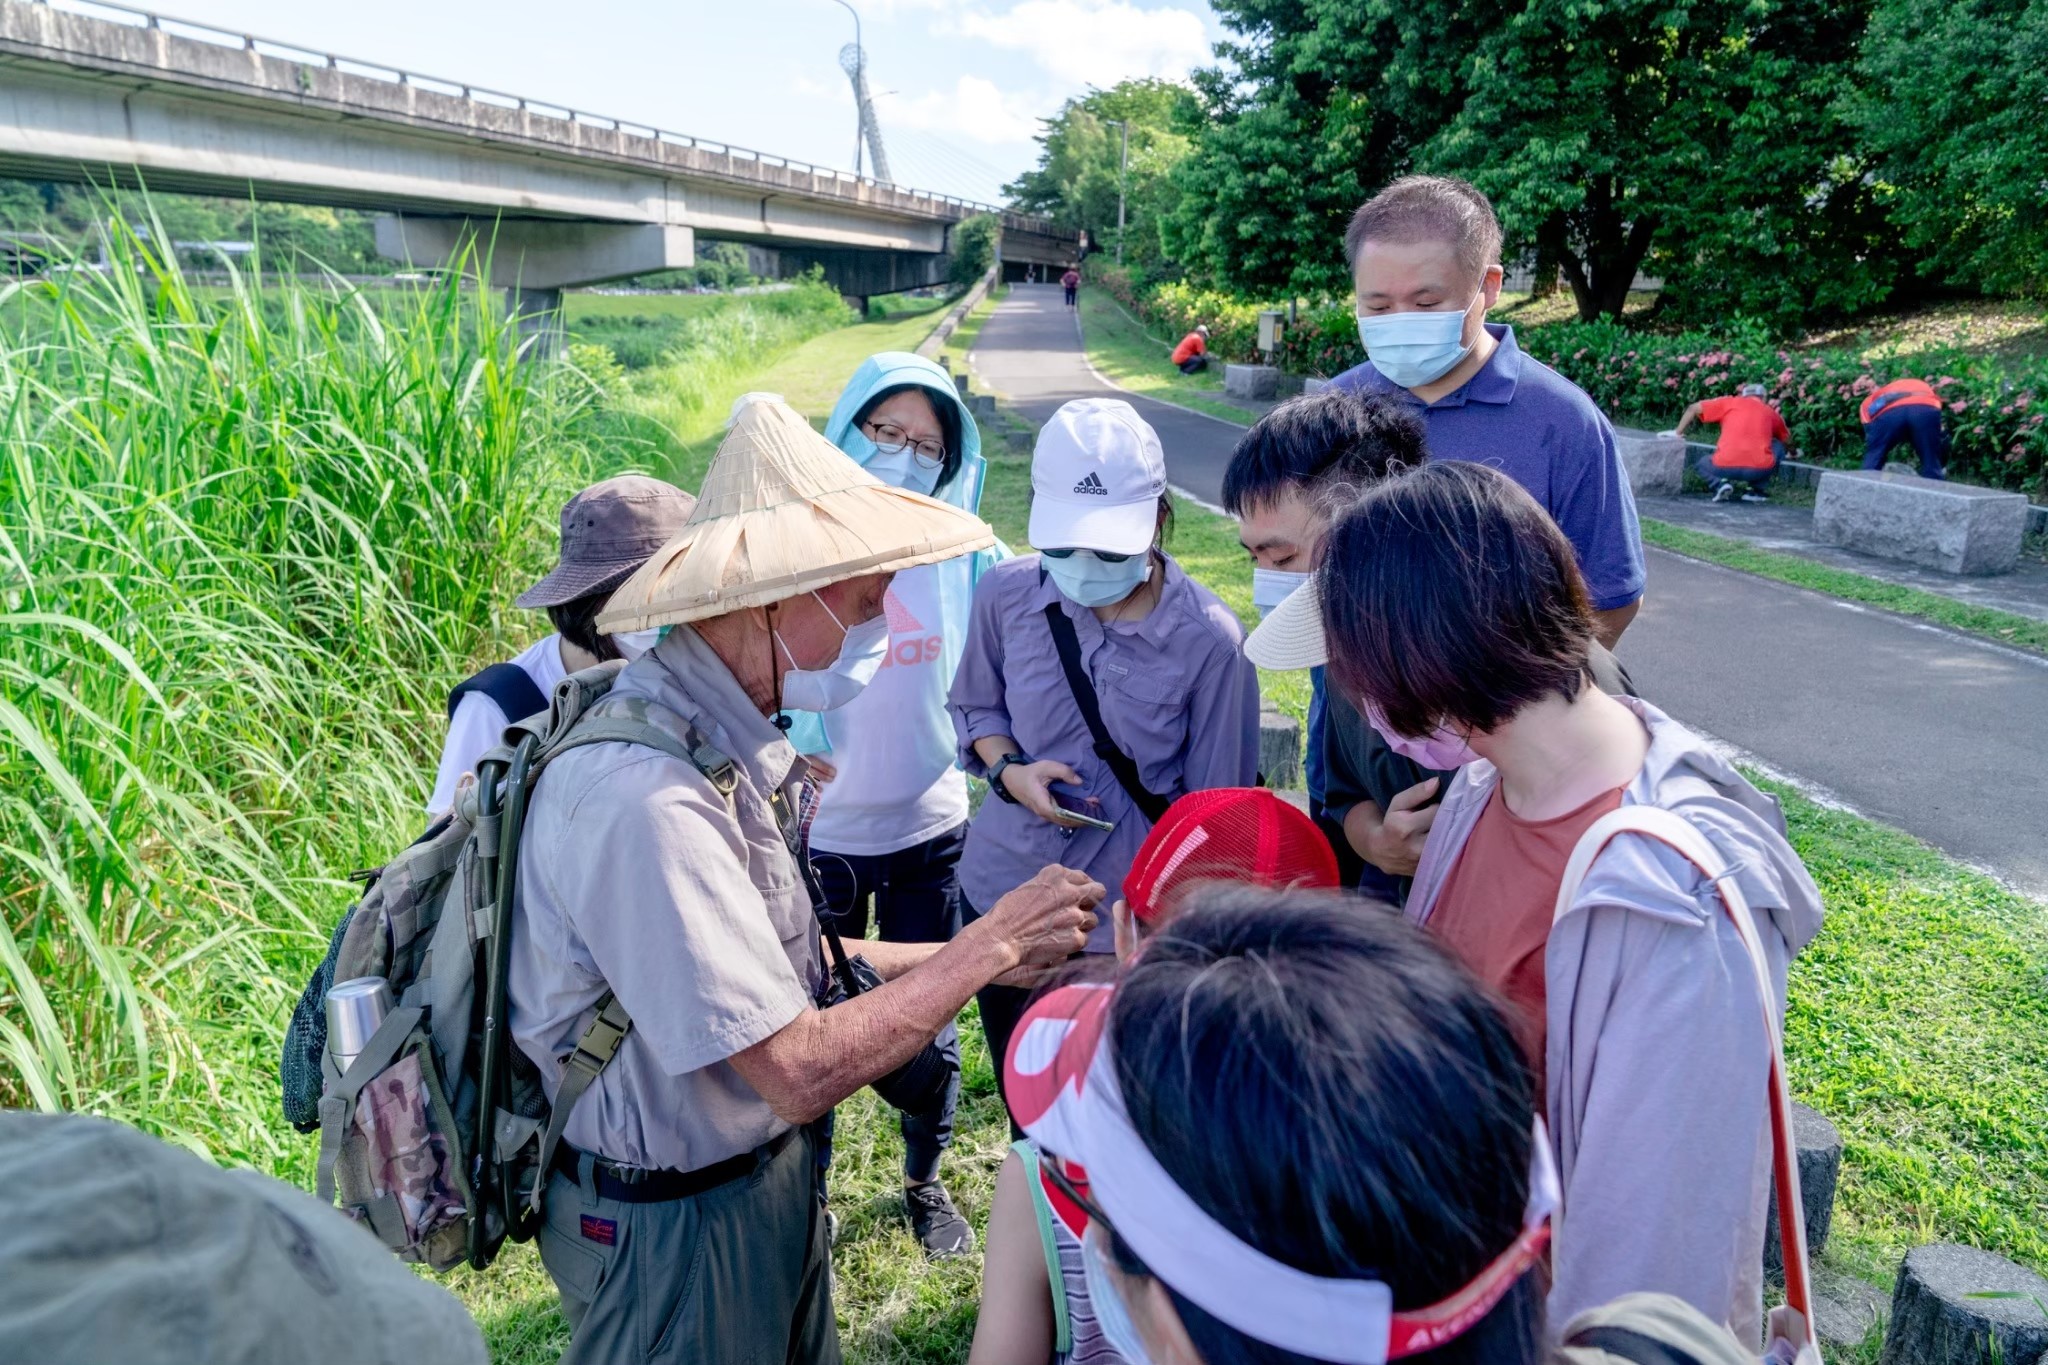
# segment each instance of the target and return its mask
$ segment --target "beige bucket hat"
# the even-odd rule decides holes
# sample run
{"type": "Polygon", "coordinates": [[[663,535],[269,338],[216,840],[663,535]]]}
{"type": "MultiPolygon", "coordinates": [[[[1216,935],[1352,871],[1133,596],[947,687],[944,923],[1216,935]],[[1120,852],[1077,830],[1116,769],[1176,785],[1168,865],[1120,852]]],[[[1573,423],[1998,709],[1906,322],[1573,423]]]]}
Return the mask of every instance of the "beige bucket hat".
{"type": "Polygon", "coordinates": [[[685,623],[798,596],[843,580],[938,562],[994,545],[996,535],[982,520],[949,504],[883,483],[818,434],[788,404],[765,397],[740,409],[706,476],[695,507],[684,527],[614,593],[597,623],[600,631],[615,633],[685,623]]]}

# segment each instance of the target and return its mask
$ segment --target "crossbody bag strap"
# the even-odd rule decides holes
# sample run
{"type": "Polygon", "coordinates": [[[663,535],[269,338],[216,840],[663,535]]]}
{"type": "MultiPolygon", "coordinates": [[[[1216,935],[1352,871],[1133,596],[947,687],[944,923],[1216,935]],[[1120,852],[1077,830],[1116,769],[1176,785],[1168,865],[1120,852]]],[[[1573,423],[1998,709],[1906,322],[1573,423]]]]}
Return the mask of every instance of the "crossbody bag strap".
{"type": "Polygon", "coordinates": [[[1714,885],[1752,965],[1770,1053],[1768,1096],[1772,1131],[1773,1167],[1787,1304],[1812,1324],[1810,1274],[1791,1104],[1770,972],[1752,912],[1729,864],[1694,825],[1672,811],[1651,805],[1626,804],[1596,820],[1579,840],[1565,869],[1554,911],[1554,923],[1568,913],[1591,866],[1616,834],[1633,833],[1659,840],[1682,854],[1714,885]]]}
{"type": "Polygon", "coordinates": [[[1045,604],[1044,612],[1066,680],[1092,738],[1094,754],[1108,766],[1119,784],[1148,821],[1156,825],[1170,805],[1169,800],[1149,790],[1144,784],[1135,761],[1118,746],[1103,721],[1096,692],[1081,661],[1079,640],[1073,624],[1058,602],[1045,604]]]}

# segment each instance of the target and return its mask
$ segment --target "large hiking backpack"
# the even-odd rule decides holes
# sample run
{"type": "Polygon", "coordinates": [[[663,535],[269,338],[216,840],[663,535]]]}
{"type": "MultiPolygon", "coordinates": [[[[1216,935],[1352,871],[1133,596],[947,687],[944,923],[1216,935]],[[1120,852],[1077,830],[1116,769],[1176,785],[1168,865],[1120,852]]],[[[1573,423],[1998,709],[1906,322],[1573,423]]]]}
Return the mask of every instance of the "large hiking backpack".
{"type": "Polygon", "coordinates": [[[733,764],[675,718],[636,698],[607,698],[622,663],[613,661],[571,676],[558,685],[548,710],[513,724],[502,746],[480,760],[476,790],[383,868],[364,874],[367,889],[343,920],[287,1027],[281,1071],[286,1115],[304,1131],[321,1131],[317,1193],[364,1223],[399,1256],[439,1269],[488,1266],[505,1240],[528,1241],[539,1225],[541,1192],[569,1114],[631,1029],[630,1019],[607,990],[572,1054],[551,1108],[534,1067],[509,1037],[506,994],[511,914],[523,824],[535,783],[553,758],[573,748],[608,742],[643,743],[692,764],[730,801],[738,777],[733,764]],[[371,975],[388,981],[394,1007],[344,1072],[327,1049],[325,998],[334,983],[371,975]]]}

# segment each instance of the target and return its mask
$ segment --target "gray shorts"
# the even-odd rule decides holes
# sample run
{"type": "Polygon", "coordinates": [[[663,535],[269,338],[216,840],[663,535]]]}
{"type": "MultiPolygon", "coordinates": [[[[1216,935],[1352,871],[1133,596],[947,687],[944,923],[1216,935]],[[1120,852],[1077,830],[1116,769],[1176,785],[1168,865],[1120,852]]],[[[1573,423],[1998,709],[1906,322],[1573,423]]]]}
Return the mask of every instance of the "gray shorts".
{"type": "Polygon", "coordinates": [[[793,1365],[839,1365],[841,1355],[830,1292],[825,1224],[814,1186],[815,1141],[807,1129],[747,1175],[695,1196],[661,1203],[630,1204],[598,1196],[590,1185],[557,1171],[550,1179],[538,1242],[542,1259],[558,1288],[573,1335],[563,1365],[610,1365],[614,1362],[706,1362],[777,1360],[793,1365]]]}

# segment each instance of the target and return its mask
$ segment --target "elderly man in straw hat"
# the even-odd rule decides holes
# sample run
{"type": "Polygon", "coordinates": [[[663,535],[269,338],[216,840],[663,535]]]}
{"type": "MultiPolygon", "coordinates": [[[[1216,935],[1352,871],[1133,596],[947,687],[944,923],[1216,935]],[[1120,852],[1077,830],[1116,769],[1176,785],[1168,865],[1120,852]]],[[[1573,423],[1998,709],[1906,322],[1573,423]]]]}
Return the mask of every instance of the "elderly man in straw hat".
{"type": "Polygon", "coordinates": [[[509,981],[511,1032],[554,1096],[576,1043],[610,991],[632,1022],[616,1053],[573,1107],[547,1194],[539,1247],[574,1331],[565,1361],[838,1361],[824,1221],[814,1190],[813,1119],[916,1056],[981,987],[1056,963],[1082,948],[1104,888],[1078,873],[1048,867],[948,945],[859,943],[886,983],[834,1008],[816,1009],[827,976],[793,813],[807,809],[806,768],[771,717],[844,704],[876,670],[887,637],[882,598],[894,572],[989,546],[991,530],[964,510],[880,482],[831,446],[782,402],[764,398],[741,409],[683,530],[618,590],[599,623],[606,632],[673,626],[653,651],[623,669],[603,706],[632,706],[685,741],[695,763],[644,747],[607,742],[563,753],[537,786],[520,856],[509,981]]]}

